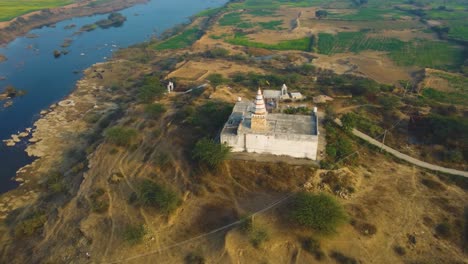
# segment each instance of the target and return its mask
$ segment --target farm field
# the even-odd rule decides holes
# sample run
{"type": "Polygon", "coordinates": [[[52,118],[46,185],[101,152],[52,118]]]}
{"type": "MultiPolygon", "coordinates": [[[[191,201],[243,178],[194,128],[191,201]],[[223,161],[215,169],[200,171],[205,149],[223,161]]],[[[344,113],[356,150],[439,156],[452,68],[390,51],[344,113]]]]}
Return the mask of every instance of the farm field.
{"type": "Polygon", "coordinates": [[[192,29],[188,29],[177,35],[154,45],[154,49],[158,50],[178,49],[187,47],[191,45],[197,40],[198,40],[201,35],[201,30],[200,30],[196,28],[190,28],[192,29]]]}
{"type": "Polygon", "coordinates": [[[73,0],[0,0],[0,21],[7,21],[24,14],[43,9],[56,7],[63,6],[68,4],[73,3],[73,0]]]}
{"type": "Polygon", "coordinates": [[[395,38],[387,38],[383,37],[377,38],[369,38],[365,32],[341,32],[335,35],[324,33],[318,34],[318,41],[317,45],[318,53],[329,55],[337,53],[351,52],[356,53],[366,50],[384,51],[389,53],[389,57],[395,61],[398,65],[405,66],[410,66],[414,65],[424,67],[438,67],[447,68],[454,67],[462,63],[461,61],[463,50],[446,42],[416,39],[416,40],[406,42],[395,38]]]}

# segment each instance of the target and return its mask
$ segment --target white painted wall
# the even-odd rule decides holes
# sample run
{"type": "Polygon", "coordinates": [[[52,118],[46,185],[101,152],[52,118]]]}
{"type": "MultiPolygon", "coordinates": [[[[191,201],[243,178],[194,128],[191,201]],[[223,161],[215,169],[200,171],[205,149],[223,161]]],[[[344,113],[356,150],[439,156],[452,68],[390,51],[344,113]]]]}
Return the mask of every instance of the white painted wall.
{"type": "Polygon", "coordinates": [[[247,134],[245,139],[247,152],[266,153],[277,155],[286,155],[298,158],[306,158],[316,160],[318,141],[318,136],[308,135],[275,135],[253,134],[247,134]]]}

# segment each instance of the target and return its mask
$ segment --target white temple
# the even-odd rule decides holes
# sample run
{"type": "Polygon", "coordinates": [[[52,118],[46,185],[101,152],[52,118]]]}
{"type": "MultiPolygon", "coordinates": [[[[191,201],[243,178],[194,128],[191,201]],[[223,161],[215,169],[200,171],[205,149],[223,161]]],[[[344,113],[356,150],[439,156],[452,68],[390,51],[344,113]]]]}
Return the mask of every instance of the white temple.
{"type": "Polygon", "coordinates": [[[259,88],[254,102],[243,100],[238,101],[235,105],[233,111],[223,129],[220,136],[221,143],[225,143],[231,147],[233,152],[244,152],[267,153],[277,155],[285,155],[298,158],[306,158],[316,160],[318,143],[318,120],[316,111],[308,115],[271,114],[266,111],[264,96],[259,88]]]}

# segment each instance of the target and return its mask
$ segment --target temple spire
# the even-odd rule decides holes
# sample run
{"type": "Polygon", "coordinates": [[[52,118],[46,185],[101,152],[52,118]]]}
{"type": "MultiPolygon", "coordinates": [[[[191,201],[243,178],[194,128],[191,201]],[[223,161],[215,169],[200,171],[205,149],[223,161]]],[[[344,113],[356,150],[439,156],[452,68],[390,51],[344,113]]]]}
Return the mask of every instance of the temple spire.
{"type": "Polygon", "coordinates": [[[261,89],[259,88],[256,96],[255,103],[255,109],[254,114],[257,115],[264,115],[266,114],[266,110],[265,103],[261,89]]]}

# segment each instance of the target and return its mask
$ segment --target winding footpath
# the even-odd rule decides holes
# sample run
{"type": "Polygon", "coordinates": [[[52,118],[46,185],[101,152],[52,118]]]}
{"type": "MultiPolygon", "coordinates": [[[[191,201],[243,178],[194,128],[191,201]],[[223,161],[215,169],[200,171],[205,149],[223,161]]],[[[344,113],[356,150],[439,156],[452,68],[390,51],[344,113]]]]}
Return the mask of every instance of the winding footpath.
{"type": "MultiPolygon", "coordinates": [[[[406,161],[417,166],[431,170],[459,176],[468,177],[468,172],[448,168],[436,165],[419,160],[407,155],[400,152],[390,147],[383,144],[382,142],[378,141],[371,137],[355,129],[351,132],[356,136],[369,143],[373,145],[382,149],[398,158],[406,161]]],[[[340,126],[342,125],[340,119],[335,119],[335,122],[340,126]]]]}

